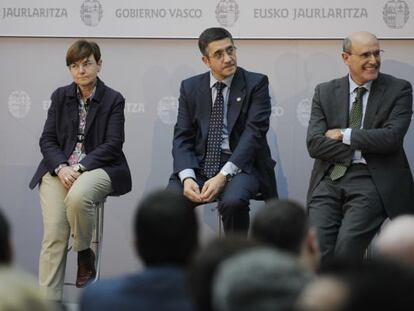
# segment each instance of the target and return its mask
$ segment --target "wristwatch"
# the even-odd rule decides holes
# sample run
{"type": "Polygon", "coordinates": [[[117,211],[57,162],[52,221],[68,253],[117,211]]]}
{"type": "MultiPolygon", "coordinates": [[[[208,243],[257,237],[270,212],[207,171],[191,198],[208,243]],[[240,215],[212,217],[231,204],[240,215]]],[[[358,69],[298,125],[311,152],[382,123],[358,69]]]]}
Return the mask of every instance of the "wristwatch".
{"type": "Polygon", "coordinates": [[[80,173],[83,173],[84,171],[83,166],[78,163],[79,164],[75,164],[73,167],[74,170],[80,173]]]}
{"type": "Polygon", "coordinates": [[[222,171],[220,171],[220,175],[221,173],[225,178],[225,182],[227,183],[232,179],[232,175],[228,173],[227,174],[222,171]]]}
{"type": "Polygon", "coordinates": [[[56,175],[58,175],[59,171],[64,167],[68,166],[68,164],[66,163],[62,163],[54,170],[56,175]]]}

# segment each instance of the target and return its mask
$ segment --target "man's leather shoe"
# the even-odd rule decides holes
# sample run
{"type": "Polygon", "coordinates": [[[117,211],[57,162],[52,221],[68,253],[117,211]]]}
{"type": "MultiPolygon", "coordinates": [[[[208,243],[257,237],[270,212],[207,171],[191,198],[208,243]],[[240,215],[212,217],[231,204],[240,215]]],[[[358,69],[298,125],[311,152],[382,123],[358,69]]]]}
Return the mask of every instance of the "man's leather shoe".
{"type": "Polygon", "coordinates": [[[75,284],[77,288],[82,288],[88,285],[88,283],[94,279],[96,275],[95,262],[95,256],[94,251],[90,250],[88,255],[84,256],[79,256],[78,254],[78,267],[76,283],[75,284]]]}

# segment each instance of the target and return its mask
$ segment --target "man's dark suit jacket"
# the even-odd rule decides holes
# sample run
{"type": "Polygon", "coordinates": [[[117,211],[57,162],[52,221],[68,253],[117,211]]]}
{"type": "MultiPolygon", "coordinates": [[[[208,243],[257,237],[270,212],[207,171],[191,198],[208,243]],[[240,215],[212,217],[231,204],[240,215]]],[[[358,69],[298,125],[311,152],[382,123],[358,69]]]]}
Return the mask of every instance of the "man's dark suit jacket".
{"type": "Polygon", "coordinates": [[[389,75],[380,73],[377,79],[373,81],[367,104],[363,126],[363,129],[352,129],[351,140],[351,146],[323,136],[328,129],[348,127],[349,107],[349,83],[348,76],[318,85],[313,99],[312,110],[307,137],[307,144],[310,155],[316,159],[314,165],[311,176],[308,194],[308,203],[311,198],[313,191],[327,172],[332,164],[339,163],[350,165],[354,151],[361,150],[369,171],[389,217],[395,217],[401,214],[414,212],[414,188],[412,174],[403,147],[403,141],[410,124],[412,112],[412,88],[409,82],[389,75]]]}
{"type": "MultiPolygon", "coordinates": [[[[230,148],[232,152],[229,160],[243,171],[256,176],[260,183],[260,191],[265,199],[277,196],[276,183],[274,168],[276,163],[271,157],[270,150],[266,138],[266,134],[268,130],[271,107],[268,89],[268,78],[264,75],[250,72],[238,67],[233,78],[228,101],[227,124],[230,148]]],[[[197,170],[205,158],[209,123],[212,107],[212,100],[210,84],[210,71],[206,73],[192,77],[182,82],[180,92],[178,118],[175,126],[173,147],[174,167],[173,177],[177,177],[178,172],[184,169],[191,168],[197,170]]]]}
{"type": "MultiPolygon", "coordinates": [[[[89,105],[85,128],[84,145],[86,156],[80,163],[88,170],[103,168],[111,179],[113,191],[112,195],[121,195],[131,190],[131,175],[126,159],[122,151],[124,139],[124,112],[125,100],[121,94],[105,85],[102,81],[98,79],[95,94],[89,105]]],[[[66,162],[73,151],[77,142],[79,114],[76,83],[59,88],[51,95],[51,104],[40,141],[40,146],[43,157],[30,183],[30,188],[33,189],[40,182],[42,177],[48,172],[55,176],[55,168],[60,164],[66,162]]]]}
{"type": "Polygon", "coordinates": [[[194,310],[191,301],[190,296],[187,290],[185,273],[182,269],[171,267],[159,267],[148,269],[139,274],[113,279],[101,281],[86,288],[80,300],[80,311],[119,311],[128,310],[163,311],[190,311],[194,310]]]}

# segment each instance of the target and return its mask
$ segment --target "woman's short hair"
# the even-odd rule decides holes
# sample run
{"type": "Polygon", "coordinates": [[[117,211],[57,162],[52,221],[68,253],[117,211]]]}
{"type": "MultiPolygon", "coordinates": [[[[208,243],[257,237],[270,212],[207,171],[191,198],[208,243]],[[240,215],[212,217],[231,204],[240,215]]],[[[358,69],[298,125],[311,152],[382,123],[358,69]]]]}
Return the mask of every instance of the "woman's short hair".
{"type": "Polygon", "coordinates": [[[66,54],[66,65],[68,66],[79,61],[89,57],[91,55],[93,55],[95,60],[98,64],[101,58],[101,53],[98,44],[92,41],[82,40],[78,40],[70,46],[66,54]]]}

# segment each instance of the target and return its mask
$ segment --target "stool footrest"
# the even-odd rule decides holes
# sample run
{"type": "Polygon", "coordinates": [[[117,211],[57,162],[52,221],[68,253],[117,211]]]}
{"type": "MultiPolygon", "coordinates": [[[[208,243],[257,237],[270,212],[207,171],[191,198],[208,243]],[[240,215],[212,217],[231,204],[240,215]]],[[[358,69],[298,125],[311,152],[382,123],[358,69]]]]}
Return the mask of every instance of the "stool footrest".
{"type": "Polygon", "coordinates": [[[76,286],[76,284],[74,283],[69,282],[65,282],[64,285],[67,286],[76,286]]]}

